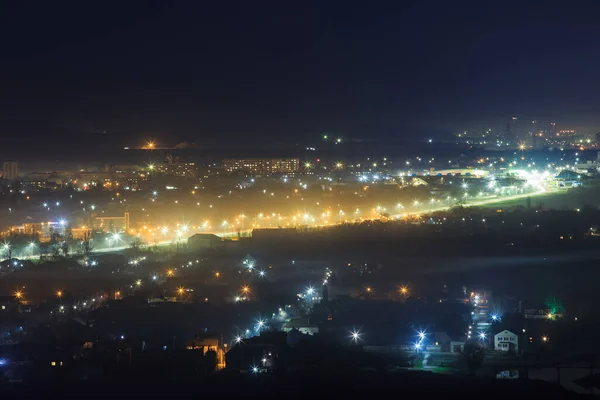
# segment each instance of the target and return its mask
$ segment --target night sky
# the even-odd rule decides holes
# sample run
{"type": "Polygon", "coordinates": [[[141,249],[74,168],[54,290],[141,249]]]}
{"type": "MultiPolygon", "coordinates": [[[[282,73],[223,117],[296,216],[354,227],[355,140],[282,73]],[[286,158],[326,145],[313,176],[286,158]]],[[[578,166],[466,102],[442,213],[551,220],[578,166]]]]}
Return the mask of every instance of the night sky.
{"type": "Polygon", "coordinates": [[[591,2],[547,2],[366,1],[243,1],[80,1],[76,2],[24,1],[4,2],[0,11],[0,129],[6,149],[33,143],[62,147],[85,148],[87,137],[113,141],[120,146],[140,144],[147,136],[169,144],[189,139],[202,144],[241,142],[289,143],[316,138],[325,131],[348,137],[394,140],[455,131],[495,123],[501,126],[510,116],[558,122],[558,126],[579,128],[593,132],[600,130],[600,8],[591,2]]]}

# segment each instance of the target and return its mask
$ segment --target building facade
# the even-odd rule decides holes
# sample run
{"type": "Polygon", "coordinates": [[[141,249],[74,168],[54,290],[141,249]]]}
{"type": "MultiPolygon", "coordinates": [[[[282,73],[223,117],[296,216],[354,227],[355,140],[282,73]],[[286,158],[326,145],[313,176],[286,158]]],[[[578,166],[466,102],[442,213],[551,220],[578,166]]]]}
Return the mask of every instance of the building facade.
{"type": "Polygon", "coordinates": [[[5,161],[3,165],[3,179],[14,181],[12,180],[17,180],[19,176],[18,173],[18,163],[15,161],[5,161]]]}
{"type": "Polygon", "coordinates": [[[228,172],[245,171],[256,174],[288,173],[293,173],[298,171],[300,167],[300,161],[296,158],[251,158],[247,159],[226,159],[222,161],[222,166],[224,170],[228,172]]]}
{"type": "Polygon", "coordinates": [[[510,331],[504,330],[494,336],[494,350],[502,352],[511,352],[518,353],[518,336],[510,331]]]}

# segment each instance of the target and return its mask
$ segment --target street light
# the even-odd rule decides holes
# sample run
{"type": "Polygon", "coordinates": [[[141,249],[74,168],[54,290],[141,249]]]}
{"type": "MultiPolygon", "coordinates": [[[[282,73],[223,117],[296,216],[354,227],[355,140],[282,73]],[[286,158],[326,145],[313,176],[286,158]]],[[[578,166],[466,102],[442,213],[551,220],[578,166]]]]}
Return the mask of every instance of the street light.
{"type": "Polygon", "coordinates": [[[357,330],[353,330],[351,331],[350,332],[350,336],[351,340],[353,343],[357,343],[361,338],[361,333],[357,330]]]}
{"type": "Polygon", "coordinates": [[[399,292],[404,296],[406,296],[408,293],[408,287],[403,285],[403,286],[400,287],[399,292]]]}

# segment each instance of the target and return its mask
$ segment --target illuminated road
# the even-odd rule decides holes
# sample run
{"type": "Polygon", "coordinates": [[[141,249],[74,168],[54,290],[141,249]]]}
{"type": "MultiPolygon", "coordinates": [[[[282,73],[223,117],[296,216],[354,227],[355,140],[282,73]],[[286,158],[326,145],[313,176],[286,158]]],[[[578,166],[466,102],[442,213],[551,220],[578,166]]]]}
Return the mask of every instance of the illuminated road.
{"type": "MultiPolygon", "coordinates": [[[[552,194],[560,193],[561,190],[554,188],[550,188],[543,191],[505,196],[493,196],[465,202],[463,206],[470,207],[483,206],[506,202],[552,194]]],[[[409,211],[391,216],[398,219],[408,215],[415,215],[451,209],[454,205],[444,205],[433,207],[423,207],[421,210],[409,211]]],[[[128,245],[93,249],[93,254],[102,254],[120,252],[129,249],[128,245]]],[[[238,232],[195,232],[197,233],[214,234],[222,238],[238,236],[238,232]]],[[[148,246],[159,246],[159,247],[176,245],[177,243],[175,239],[152,243],[148,242],[148,246]]],[[[40,255],[20,256],[21,259],[27,259],[38,260],[40,255]]],[[[310,226],[321,228],[336,225],[334,224],[314,224],[310,226]]],[[[238,231],[242,234],[250,234],[253,229],[246,229],[238,231]]],[[[179,243],[183,244],[187,243],[187,239],[179,239],[179,243]]],[[[378,218],[374,218],[370,220],[378,220],[378,218]]],[[[344,223],[353,223],[345,221],[344,223]]]]}
{"type": "MultiPolygon", "coordinates": [[[[545,196],[544,195],[560,193],[562,190],[551,188],[543,191],[505,196],[500,197],[494,196],[483,198],[479,200],[468,201],[464,203],[464,207],[472,207],[481,206],[524,199],[531,197],[545,196]]],[[[418,214],[426,212],[444,211],[452,208],[455,205],[447,205],[443,206],[427,208],[420,211],[413,211],[395,215],[395,217],[400,217],[407,214],[409,215],[418,214]]]]}

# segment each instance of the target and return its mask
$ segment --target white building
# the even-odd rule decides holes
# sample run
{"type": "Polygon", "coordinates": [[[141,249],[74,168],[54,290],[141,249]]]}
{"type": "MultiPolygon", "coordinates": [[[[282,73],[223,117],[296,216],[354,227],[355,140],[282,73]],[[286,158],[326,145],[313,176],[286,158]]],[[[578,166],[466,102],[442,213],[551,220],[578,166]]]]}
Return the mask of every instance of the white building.
{"type": "Polygon", "coordinates": [[[518,351],[518,336],[515,334],[507,330],[503,330],[505,331],[500,332],[494,336],[494,347],[495,351],[499,351],[503,352],[514,351],[516,354],[518,351]]]}

